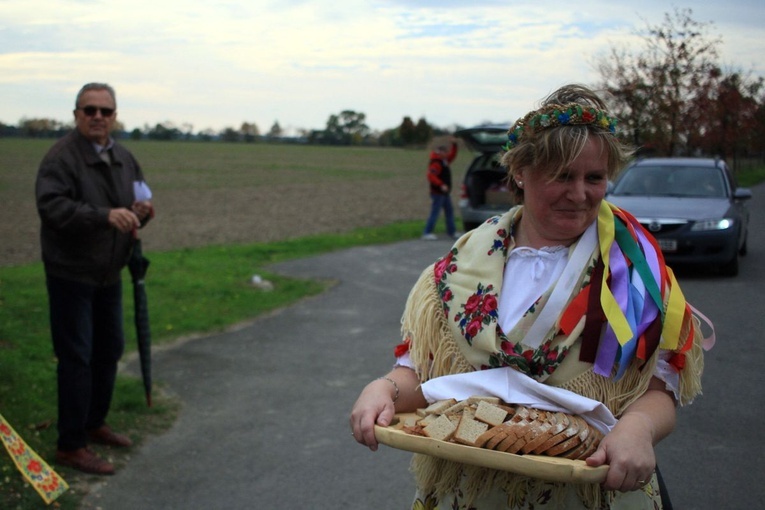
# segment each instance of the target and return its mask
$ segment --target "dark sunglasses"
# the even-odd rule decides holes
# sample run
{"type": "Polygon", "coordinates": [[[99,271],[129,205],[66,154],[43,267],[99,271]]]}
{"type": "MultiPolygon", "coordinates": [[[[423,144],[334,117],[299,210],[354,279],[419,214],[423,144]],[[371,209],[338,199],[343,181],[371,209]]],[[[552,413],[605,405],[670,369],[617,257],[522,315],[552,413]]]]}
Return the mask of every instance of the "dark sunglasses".
{"type": "Polygon", "coordinates": [[[102,116],[106,118],[111,117],[116,110],[113,108],[108,108],[92,106],[86,106],[79,109],[87,116],[92,117],[96,115],[99,110],[102,116]]]}

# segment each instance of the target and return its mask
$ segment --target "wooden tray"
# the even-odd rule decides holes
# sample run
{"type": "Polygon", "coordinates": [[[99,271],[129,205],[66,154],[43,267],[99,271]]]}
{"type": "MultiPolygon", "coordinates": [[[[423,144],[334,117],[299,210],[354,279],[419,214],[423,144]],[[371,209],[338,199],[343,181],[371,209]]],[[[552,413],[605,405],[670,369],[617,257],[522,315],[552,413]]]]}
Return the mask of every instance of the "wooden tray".
{"type": "Polygon", "coordinates": [[[415,413],[396,414],[391,425],[387,427],[375,426],[375,432],[378,442],[394,448],[425,454],[444,459],[483,467],[511,472],[535,478],[559,482],[588,483],[601,483],[605,478],[609,466],[589,467],[583,460],[575,460],[539,455],[519,455],[438,440],[406,433],[401,429],[406,419],[415,413]]]}

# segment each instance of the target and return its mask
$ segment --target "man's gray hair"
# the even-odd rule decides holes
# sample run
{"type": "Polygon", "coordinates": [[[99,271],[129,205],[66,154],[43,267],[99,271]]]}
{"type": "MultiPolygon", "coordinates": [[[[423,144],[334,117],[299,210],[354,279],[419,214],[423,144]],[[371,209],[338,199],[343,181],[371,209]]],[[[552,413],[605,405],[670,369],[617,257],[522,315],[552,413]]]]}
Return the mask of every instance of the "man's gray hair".
{"type": "Polygon", "coordinates": [[[116,108],[116,94],[113,88],[109,85],[105,83],[92,82],[84,85],[77,94],[76,98],[75,107],[76,109],[80,107],[80,100],[83,94],[91,90],[106,90],[111,96],[113,100],[116,108]]]}

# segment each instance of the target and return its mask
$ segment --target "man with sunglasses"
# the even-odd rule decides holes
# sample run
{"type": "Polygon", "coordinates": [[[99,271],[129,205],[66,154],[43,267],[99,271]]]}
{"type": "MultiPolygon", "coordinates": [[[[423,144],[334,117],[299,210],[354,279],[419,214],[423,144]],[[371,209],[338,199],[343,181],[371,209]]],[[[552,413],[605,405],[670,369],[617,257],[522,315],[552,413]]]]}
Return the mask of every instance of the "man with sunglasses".
{"type": "Polygon", "coordinates": [[[139,163],[128,150],[113,139],[110,134],[116,119],[116,99],[113,87],[102,83],[88,83],[77,94],[74,113],[75,129],[56,143],[45,156],[39,168],[36,184],[36,201],[41,223],[41,244],[49,301],[51,335],[57,360],[58,406],[58,434],[56,462],[84,472],[102,475],[114,474],[114,466],[88,448],[88,442],[117,447],[129,447],[132,443],[127,436],[114,432],[105,422],[111,404],[118,364],[124,349],[121,272],[128,260],[138,230],[154,216],[150,197],[139,163]]]}

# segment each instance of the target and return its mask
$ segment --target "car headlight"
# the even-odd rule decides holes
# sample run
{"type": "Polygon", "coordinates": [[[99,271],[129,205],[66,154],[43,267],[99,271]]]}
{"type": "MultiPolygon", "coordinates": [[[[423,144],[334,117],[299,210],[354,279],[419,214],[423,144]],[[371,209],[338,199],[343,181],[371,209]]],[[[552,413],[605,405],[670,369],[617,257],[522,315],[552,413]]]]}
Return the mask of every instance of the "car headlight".
{"type": "Polygon", "coordinates": [[[691,229],[693,231],[725,230],[733,227],[735,223],[733,219],[729,218],[723,218],[721,219],[711,219],[698,221],[694,223],[691,229]]]}

